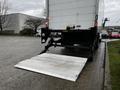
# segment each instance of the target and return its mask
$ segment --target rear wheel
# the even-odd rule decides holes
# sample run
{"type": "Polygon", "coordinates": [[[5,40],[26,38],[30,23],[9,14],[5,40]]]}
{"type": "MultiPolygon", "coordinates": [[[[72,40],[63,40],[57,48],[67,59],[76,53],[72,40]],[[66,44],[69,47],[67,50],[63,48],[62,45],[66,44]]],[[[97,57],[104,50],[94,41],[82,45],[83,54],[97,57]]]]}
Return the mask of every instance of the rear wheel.
{"type": "Polygon", "coordinates": [[[96,43],[95,44],[95,50],[98,49],[100,41],[100,39],[97,39],[96,43]]]}
{"type": "Polygon", "coordinates": [[[88,61],[93,61],[94,54],[95,50],[95,46],[92,46],[90,52],[90,57],[89,55],[88,61]]]}
{"type": "Polygon", "coordinates": [[[93,61],[93,55],[89,57],[88,60],[89,61],[93,61]]]}
{"type": "Polygon", "coordinates": [[[99,45],[99,44],[98,40],[95,45],[95,50],[98,49],[99,45]]]}

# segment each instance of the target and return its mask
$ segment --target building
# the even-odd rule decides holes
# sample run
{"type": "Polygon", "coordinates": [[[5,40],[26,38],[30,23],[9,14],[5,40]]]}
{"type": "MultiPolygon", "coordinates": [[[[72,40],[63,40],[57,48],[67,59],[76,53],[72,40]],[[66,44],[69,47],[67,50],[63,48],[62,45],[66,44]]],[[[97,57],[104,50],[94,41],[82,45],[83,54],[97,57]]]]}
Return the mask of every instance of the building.
{"type": "Polygon", "coordinates": [[[8,14],[6,17],[6,22],[4,24],[3,29],[7,31],[14,31],[14,33],[18,34],[22,29],[23,31],[23,29],[25,25],[25,21],[30,18],[33,18],[38,19],[36,18],[40,19],[40,18],[33,16],[28,15],[19,13],[15,13],[11,14],[8,14]]]}

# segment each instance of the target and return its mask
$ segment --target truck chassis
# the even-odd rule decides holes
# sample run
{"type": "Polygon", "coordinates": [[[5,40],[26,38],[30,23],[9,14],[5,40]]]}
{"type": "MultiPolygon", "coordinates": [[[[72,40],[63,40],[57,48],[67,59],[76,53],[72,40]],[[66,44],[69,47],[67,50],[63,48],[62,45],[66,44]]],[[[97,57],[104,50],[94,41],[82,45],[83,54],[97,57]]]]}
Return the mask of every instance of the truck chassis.
{"type": "Polygon", "coordinates": [[[41,43],[46,43],[47,41],[47,46],[46,44],[45,48],[40,54],[47,52],[48,49],[53,46],[55,47],[59,46],[60,47],[64,47],[69,48],[69,47],[82,49],[82,51],[87,50],[86,53],[87,51],[87,55],[82,55],[84,56],[80,55],[83,57],[87,57],[89,60],[93,60],[93,57],[96,49],[98,48],[99,44],[99,33],[97,33],[97,29],[98,28],[94,27],[89,29],[87,30],[88,29],[83,30],[85,29],[80,29],[64,30],[53,30],[46,28],[42,28],[41,31],[41,43]]]}

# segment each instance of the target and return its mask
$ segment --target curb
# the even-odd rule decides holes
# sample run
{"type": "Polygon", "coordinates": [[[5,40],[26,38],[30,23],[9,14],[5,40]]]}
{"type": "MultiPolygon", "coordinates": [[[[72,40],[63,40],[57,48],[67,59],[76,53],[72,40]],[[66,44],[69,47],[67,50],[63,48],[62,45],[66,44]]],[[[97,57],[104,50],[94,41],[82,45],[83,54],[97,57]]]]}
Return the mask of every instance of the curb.
{"type": "Polygon", "coordinates": [[[105,64],[104,77],[104,90],[112,90],[111,85],[110,74],[109,61],[108,51],[107,42],[105,42],[105,64]]]}

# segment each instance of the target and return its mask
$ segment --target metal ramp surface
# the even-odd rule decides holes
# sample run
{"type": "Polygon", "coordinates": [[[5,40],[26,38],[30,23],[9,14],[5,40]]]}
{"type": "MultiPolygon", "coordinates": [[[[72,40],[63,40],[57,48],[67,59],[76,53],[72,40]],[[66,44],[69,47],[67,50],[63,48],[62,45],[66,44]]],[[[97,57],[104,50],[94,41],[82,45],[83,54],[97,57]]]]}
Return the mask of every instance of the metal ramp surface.
{"type": "Polygon", "coordinates": [[[26,60],[22,61],[15,65],[15,67],[31,71],[44,74],[60,78],[72,81],[76,81],[80,73],[85,65],[86,61],[87,63],[87,58],[76,57],[63,55],[59,55],[47,53],[46,53],[39,55],[26,60]]]}

